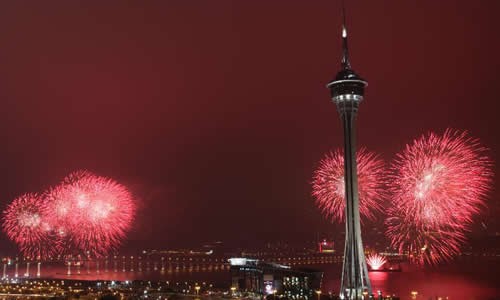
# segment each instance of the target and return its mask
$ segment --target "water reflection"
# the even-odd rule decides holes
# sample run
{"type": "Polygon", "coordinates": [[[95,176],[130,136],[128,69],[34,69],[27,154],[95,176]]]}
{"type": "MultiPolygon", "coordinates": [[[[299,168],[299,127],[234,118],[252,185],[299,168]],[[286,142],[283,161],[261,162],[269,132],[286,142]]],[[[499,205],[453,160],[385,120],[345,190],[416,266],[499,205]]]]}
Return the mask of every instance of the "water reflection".
{"type": "Polygon", "coordinates": [[[387,272],[369,272],[369,277],[372,285],[372,289],[374,293],[377,293],[377,291],[381,291],[383,295],[388,294],[387,287],[387,281],[389,277],[389,273],[387,272]]]}
{"type": "MultiPolygon", "coordinates": [[[[483,260],[479,258],[471,261],[457,261],[451,264],[435,267],[419,268],[403,265],[403,272],[369,272],[374,294],[379,290],[384,294],[395,294],[404,299],[411,299],[410,292],[418,291],[418,299],[435,299],[439,297],[454,299],[500,299],[500,260],[483,260]]],[[[144,259],[134,258],[132,266],[131,260],[125,261],[120,258],[115,260],[97,262],[93,261],[79,265],[66,266],[62,263],[56,264],[42,263],[41,266],[33,264],[29,266],[25,263],[16,263],[3,266],[3,274],[9,278],[27,276],[33,277],[54,278],[66,278],[86,280],[172,280],[173,282],[196,281],[213,283],[216,287],[227,287],[232,283],[228,264],[220,262],[214,263],[197,262],[193,263],[162,260],[148,262],[144,259]]],[[[324,271],[322,289],[325,294],[329,292],[338,293],[342,265],[339,263],[312,265],[307,267],[324,271]]]]}
{"type": "MultiPolygon", "coordinates": [[[[384,295],[391,294],[395,294],[401,297],[401,299],[411,299],[411,291],[418,291],[417,299],[438,299],[439,297],[453,299],[500,299],[500,260],[483,260],[479,259],[472,261],[458,261],[445,265],[433,267],[421,268],[417,268],[405,265],[402,272],[369,272],[369,276],[371,280],[374,294],[380,289],[384,295]]],[[[322,290],[326,291],[331,291],[337,293],[340,285],[341,264],[333,264],[328,266],[320,266],[324,271],[322,290]]]]}

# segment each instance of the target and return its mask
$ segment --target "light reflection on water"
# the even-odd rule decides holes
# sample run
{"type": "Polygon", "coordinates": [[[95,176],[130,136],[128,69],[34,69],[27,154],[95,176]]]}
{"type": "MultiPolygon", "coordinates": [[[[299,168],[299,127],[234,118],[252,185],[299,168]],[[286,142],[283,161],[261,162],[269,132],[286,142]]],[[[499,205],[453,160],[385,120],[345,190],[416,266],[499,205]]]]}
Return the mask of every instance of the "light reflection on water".
{"type": "MultiPolygon", "coordinates": [[[[410,299],[410,291],[418,291],[418,299],[437,299],[437,297],[449,297],[449,299],[500,299],[500,260],[471,259],[458,261],[447,265],[434,267],[418,268],[404,264],[402,272],[369,272],[374,294],[379,290],[385,295],[394,293],[404,299],[410,299]]],[[[228,288],[231,281],[228,267],[219,264],[217,268],[200,266],[191,267],[166,268],[164,273],[151,267],[151,271],[131,272],[128,268],[124,273],[121,269],[116,272],[112,270],[105,272],[101,269],[98,274],[95,268],[91,268],[88,275],[86,267],[82,267],[78,275],[73,268],[71,277],[67,275],[67,268],[62,265],[52,265],[44,264],[42,268],[42,278],[51,278],[87,280],[162,280],[176,282],[206,282],[220,288],[228,288]]],[[[329,292],[337,293],[340,285],[341,264],[323,264],[307,266],[306,267],[324,271],[322,289],[325,294],[329,292]]],[[[19,275],[25,274],[25,266],[19,266],[19,275]]],[[[14,267],[10,266],[8,272],[9,277],[13,277],[14,267]]],[[[35,275],[35,268],[31,268],[31,276],[35,275]]]]}
{"type": "MultiPolygon", "coordinates": [[[[161,268],[143,268],[139,270],[138,266],[132,267],[128,264],[126,268],[110,268],[107,270],[100,267],[98,270],[94,261],[79,268],[73,266],[69,268],[61,263],[42,263],[41,268],[41,274],[40,278],[47,279],[95,280],[119,281],[134,280],[170,281],[174,284],[177,282],[181,283],[186,282],[206,282],[215,286],[223,288],[229,288],[231,281],[228,265],[219,264],[203,265],[175,265],[165,268],[162,272],[161,268]],[[67,274],[69,269],[70,275],[67,274]]],[[[18,268],[18,274],[19,278],[24,278],[27,270],[25,263],[19,263],[18,268]]],[[[6,271],[6,275],[10,278],[15,278],[15,265],[9,265],[6,271]]],[[[36,268],[31,267],[29,270],[29,278],[38,278],[36,275],[36,268]]]]}
{"type": "MultiPolygon", "coordinates": [[[[385,295],[390,294],[394,294],[404,299],[411,299],[410,295],[411,291],[418,291],[417,299],[438,299],[438,297],[463,300],[468,299],[500,299],[500,261],[480,261],[465,261],[455,262],[447,265],[423,268],[417,268],[412,266],[404,265],[402,272],[370,272],[369,274],[374,294],[379,290],[385,295]]],[[[340,282],[341,264],[324,268],[323,286],[323,290],[338,293],[340,282]]]]}

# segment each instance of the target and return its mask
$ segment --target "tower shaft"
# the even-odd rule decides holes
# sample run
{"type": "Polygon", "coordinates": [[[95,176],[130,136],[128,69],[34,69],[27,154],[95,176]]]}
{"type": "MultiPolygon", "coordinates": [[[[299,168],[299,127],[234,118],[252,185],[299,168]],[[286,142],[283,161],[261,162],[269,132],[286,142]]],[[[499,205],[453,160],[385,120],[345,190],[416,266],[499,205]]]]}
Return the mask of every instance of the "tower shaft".
{"type": "Polygon", "coordinates": [[[371,294],[371,288],[361,236],[359,204],[356,153],[356,120],[359,101],[351,101],[347,100],[337,102],[337,106],[343,123],[344,137],[344,178],[345,184],[346,214],[346,230],[344,256],[341,286],[341,291],[347,299],[361,299],[364,297],[363,292],[365,291],[371,294]]]}

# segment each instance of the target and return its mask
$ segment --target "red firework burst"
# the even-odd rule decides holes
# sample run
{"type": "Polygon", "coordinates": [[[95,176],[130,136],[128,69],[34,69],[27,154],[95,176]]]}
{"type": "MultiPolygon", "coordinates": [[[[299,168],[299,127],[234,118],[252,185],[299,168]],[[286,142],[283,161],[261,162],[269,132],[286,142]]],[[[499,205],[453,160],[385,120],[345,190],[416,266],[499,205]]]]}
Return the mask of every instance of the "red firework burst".
{"type": "Polygon", "coordinates": [[[436,264],[451,259],[460,253],[460,248],[465,241],[464,229],[459,225],[452,223],[448,225],[444,224],[432,227],[418,225],[414,220],[414,216],[405,215],[399,211],[400,215],[395,215],[395,210],[391,209],[389,212],[390,216],[386,221],[388,228],[387,233],[391,240],[391,245],[397,249],[401,253],[408,253],[411,262],[422,265],[427,264],[436,264]]]}
{"type": "Polygon", "coordinates": [[[131,225],[135,212],[135,203],[131,194],[124,186],[111,179],[98,176],[86,171],[79,171],[69,175],[61,184],[47,193],[51,215],[58,228],[58,232],[68,240],[77,251],[96,256],[106,255],[109,251],[118,247],[131,225]]]}
{"type": "Polygon", "coordinates": [[[52,228],[47,217],[47,208],[43,199],[38,194],[29,193],[16,198],[6,209],[3,213],[3,220],[2,227],[7,236],[16,243],[25,257],[38,259],[49,257],[55,253],[58,245],[52,233],[52,228]]]}
{"type": "Polygon", "coordinates": [[[446,130],[442,137],[433,133],[423,136],[406,146],[405,150],[397,156],[392,168],[393,172],[391,176],[392,206],[388,212],[389,216],[386,222],[388,226],[388,234],[393,245],[402,251],[409,250],[424,257],[418,261],[433,263],[448,259],[459,253],[459,247],[464,239],[464,233],[472,221],[473,216],[478,213],[485,204],[485,198],[490,188],[492,179],[491,160],[485,155],[486,149],[480,145],[478,140],[470,137],[464,132],[446,130]]]}
{"type": "MultiPolygon", "coordinates": [[[[316,200],[316,204],[328,218],[334,221],[344,221],[345,207],[346,203],[345,196],[344,169],[344,157],[342,151],[338,150],[329,153],[321,160],[319,168],[315,171],[313,181],[313,191],[312,193],[316,200]]],[[[361,215],[370,219],[374,219],[374,212],[382,210],[381,201],[385,198],[384,181],[384,163],[379,157],[363,148],[357,154],[358,186],[360,211],[361,215]]]]}

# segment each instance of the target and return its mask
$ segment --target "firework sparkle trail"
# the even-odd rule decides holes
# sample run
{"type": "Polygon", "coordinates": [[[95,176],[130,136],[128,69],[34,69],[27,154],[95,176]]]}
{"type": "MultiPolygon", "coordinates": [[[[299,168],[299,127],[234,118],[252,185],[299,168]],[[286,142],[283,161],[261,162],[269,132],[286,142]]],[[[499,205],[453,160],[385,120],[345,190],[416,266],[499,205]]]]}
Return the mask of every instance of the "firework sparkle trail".
{"type": "Polygon", "coordinates": [[[125,187],[113,180],[95,175],[86,171],[78,171],[67,176],[60,185],[47,192],[51,216],[60,227],[62,232],[67,232],[67,238],[76,249],[84,253],[89,253],[94,256],[105,256],[109,251],[117,248],[130,228],[135,212],[135,203],[131,194],[125,187]]]}
{"type": "Polygon", "coordinates": [[[58,244],[52,232],[52,228],[49,222],[47,206],[42,197],[33,193],[27,193],[17,198],[7,207],[3,213],[3,220],[2,227],[7,236],[17,244],[25,257],[36,258],[46,258],[57,252],[58,244]]]}
{"type": "MultiPolygon", "coordinates": [[[[312,193],[316,200],[316,205],[320,208],[324,215],[333,221],[342,222],[345,218],[345,207],[346,203],[345,196],[344,169],[344,156],[342,150],[337,150],[326,154],[324,158],[320,161],[318,169],[314,173],[312,188],[312,193]]],[[[374,212],[382,210],[381,202],[386,197],[384,186],[384,162],[373,153],[361,148],[357,154],[358,178],[360,209],[361,215],[369,219],[374,219],[374,212]]]]}
{"type": "Polygon", "coordinates": [[[367,257],[367,263],[370,267],[372,270],[377,271],[375,270],[380,270],[382,266],[386,263],[387,263],[387,259],[385,257],[378,254],[372,254],[367,257]]]}
{"type": "Polygon", "coordinates": [[[133,197],[126,187],[111,179],[95,175],[87,171],[77,171],[69,175],[58,185],[41,194],[28,193],[16,198],[6,209],[3,213],[2,228],[9,238],[17,244],[25,258],[45,259],[59,255],[84,255],[94,257],[104,256],[118,247],[131,227],[135,215],[136,205],[133,197]]]}
{"type": "Polygon", "coordinates": [[[465,239],[464,235],[475,217],[485,205],[486,196],[490,189],[492,180],[491,161],[486,154],[487,149],[481,146],[478,140],[470,137],[464,132],[446,130],[442,136],[432,133],[420,137],[407,146],[402,153],[398,154],[393,164],[390,178],[392,199],[392,205],[388,212],[386,223],[388,227],[387,232],[391,240],[391,244],[401,252],[409,250],[416,255],[418,263],[436,263],[451,258],[460,252],[460,246],[465,239]]]}

